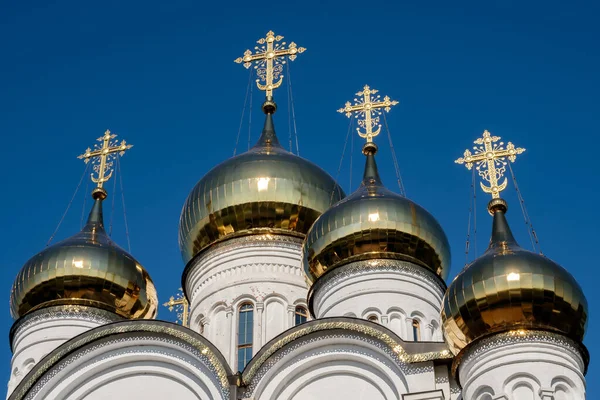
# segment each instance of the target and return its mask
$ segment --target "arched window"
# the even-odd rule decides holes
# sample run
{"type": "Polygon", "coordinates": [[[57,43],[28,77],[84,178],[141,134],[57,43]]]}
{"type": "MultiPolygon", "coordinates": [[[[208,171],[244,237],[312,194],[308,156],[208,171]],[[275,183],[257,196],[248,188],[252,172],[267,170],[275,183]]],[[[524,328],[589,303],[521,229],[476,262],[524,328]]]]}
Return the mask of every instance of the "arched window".
{"type": "Polygon", "coordinates": [[[299,325],[303,323],[307,322],[308,316],[308,312],[306,308],[302,306],[297,306],[295,309],[295,325],[299,325]]]}
{"type": "Polygon", "coordinates": [[[253,305],[250,303],[245,303],[240,306],[238,316],[238,370],[241,372],[252,357],[253,333],[253,305]]]}
{"type": "Polygon", "coordinates": [[[373,314],[369,316],[368,316],[367,320],[373,322],[378,323],[379,321],[377,315],[373,314]]]}
{"type": "Polygon", "coordinates": [[[413,319],[412,324],[413,336],[413,340],[416,341],[420,341],[421,336],[420,333],[420,324],[418,320],[417,319],[413,319]]]}

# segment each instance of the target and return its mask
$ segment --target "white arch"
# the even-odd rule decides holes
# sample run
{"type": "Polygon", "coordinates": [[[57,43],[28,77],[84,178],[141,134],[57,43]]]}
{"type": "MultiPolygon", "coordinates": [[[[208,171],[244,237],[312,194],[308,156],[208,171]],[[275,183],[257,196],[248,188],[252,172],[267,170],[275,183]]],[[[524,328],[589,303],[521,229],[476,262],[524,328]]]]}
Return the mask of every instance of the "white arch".
{"type": "MultiPolygon", "coordinates": [[[[310,384],[318,384],[319,377],[326,376],[338,376],[347,375],[351,380],[353,376],[362,376],[366,385],[371,385],[379,391],[385,399],[398,399],[402,393],[408,393],[408,382],[398,362],[378,347],[357,338],[345,337],[328,337],[315,341],[306,340],[296,346],[292,343],[288,346],[295,346],[292,352],[284,352],[285,355],[274,363],[273,361],[263,364],[264,371],[256,375],[250,383],[248,391],[244,396],[265,400],[283,400],[294,399],[301,389],[310,384]]],[[[322,398],[340,398],[334,393],[328,394],[324,392],[322,398]]],[[[324,390],[332,385],[325,385],[324,390]]]]}
{"type": "Polygon", "coordinates": [[[526,387],[531,390],[532,394],[537,394],[540,388],[540,383],[538,379],[533,375],[528,373],[516,373],[508,377],[505,381],[503,388],[504,393],[508,394],[512,399],[514,391],[522,387],[526,387]]]}
{"type": "Polygon", "coordinates": [[[373,306],[365,308],[360,316],[365,319],[370,315],[377,315],[377,316],[380,321],[382,314],[382,313],[380,309],[376,307],[373,306]]]}
{"type": "Polygon", "coordinates": [[[163,342],[156,338],[151,339],[140,337],[139,340],[119,341],[110,341],[104,344],[91,347],[92,351],[83,351],[68,357],[55,366],[59,372],[44,384],[36,394],[33,399],[70,399],[93,400],[105,398],[155,398],[163,393],[172,396],[181,395],[201,399],[219,400],[226,398],[218,376],[202,361],[182,348],[172,343],[163,342]]]}
{"type": "Polygon", "coordinates": [[[476,400],[491,400],[495,394],[494,390],[489,386],[487,385],[483,385],[476,390],[473,395],[473,399],[476,400]]]}

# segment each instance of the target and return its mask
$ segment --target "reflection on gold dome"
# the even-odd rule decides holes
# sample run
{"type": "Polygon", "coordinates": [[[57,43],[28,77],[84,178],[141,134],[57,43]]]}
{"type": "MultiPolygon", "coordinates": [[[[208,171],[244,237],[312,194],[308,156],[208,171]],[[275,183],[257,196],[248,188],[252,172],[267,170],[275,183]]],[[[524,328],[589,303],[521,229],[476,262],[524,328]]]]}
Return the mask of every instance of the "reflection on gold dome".
{"type": "Polygon", "coordinates": [[[144,268],[130,255],[110,240],[104,229],[102,217],[102,199],[97,197],[85,227],[77,234],[44,250],[29,260],[20,271],[13,285],[11,296],[11,315],[16,319],[34,310],[57,305],[84,305],[108,310],[127,318],[155,318],[157,310],[157,296],[152,280],[144,268]]]}
{"type": "Polygon", "coordinates": [[[588,315],[587,303],[581,288],[573,277],[562,267],[544,256],[524,250],[516,243],[505,217],[506,206],[504,200],[498,199],[491,203],[494,216],[491,244],[485,254],[463,269],[449,286],[443,302],[442,317],[446,339],[455,354],[477,339],[493,333],[522,329],[529,330],[543,330],[561,333],[579,342],[583,341],[588,315]]]}
{"type": "Polygon", "coordinates": [[[268,113],[262,135],[257,144],[247,152],[226,161],[209,171],[194,187],[184,205],[180,219],[179,234],[179,242],[183,258],[186,263],[207,246],[231,235],[240,234],[264,233],[266,228],[271,232],[304,235],[320,214],[344,196],[343,191],[327,173],[314,164],[283,149],[279,143],[275,134],[271,112],[268,113]]]}
{"type": "Polygon", "coordinates": [[[387,258],[409,260],[432,271],[443,279],[447,276],[450,263],[449,245],[444,232],[434,217],[416,203],[385,188],[380,179],[374,157],[377,148],[372,142],[365,146],[367,158],[363,182],[358,190],[329,209],[315,223],[307,235],[303,248],[304,270],[310,281],[314,281],[327,271],[346,263],[357,260],[387,258]]]}

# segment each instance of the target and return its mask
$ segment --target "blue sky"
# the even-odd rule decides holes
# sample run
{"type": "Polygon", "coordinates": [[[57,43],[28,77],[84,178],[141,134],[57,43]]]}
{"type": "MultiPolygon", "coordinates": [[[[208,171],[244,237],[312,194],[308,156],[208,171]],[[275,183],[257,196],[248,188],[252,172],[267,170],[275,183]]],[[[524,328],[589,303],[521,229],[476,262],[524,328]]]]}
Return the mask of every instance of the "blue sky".
{"type": "MultiPolygon", "coordinates": [[[[0,323],[7,338],[11,323],[7,302],[14,276],[28,258],[43,249],[61,217],[85,168],[77,156],[108,128],[135,146],[122,160],[125,205],[133,255],[147,268],[156,283],[161,303],[177,290],[183,268],[177,242],[178,215],[189,191],[208,169],[232,155],[240,122],[249,73],[233,61],[270,29],[309,49],[290,65],[300,153],[335,176],[349,123],[337,110],[367,83],[400,102],[387,117],[408,196],[430,210],[446,230],[453,252],[452,278],[464,264],[471,174],[453,162],[485,129],[528,150],[514,163],[514,170],[544,253],[567,268],[582,283],[591,311],[586,342],[592,356],[588,377],[588,398],[600,397],[595,356],[600,345],[592,339],[599,336],[596,254],[598,219],[593,200],[599,196],[598,179],[600,56],[598,49],[600,8],[597,3],[547,1],[543,2],[492,1],[488,2],[374,2],[365,8],[363,3],[314,1],[275,3],[269,7],[253,2],[210,3],[178,0],[167,2],[149,0],[121,2],[3,2],[0,17],[0,125],[4,144],[0,162],[3,184],[0,199],[0,239],[2,244],[0,292],[7,296],[0,323]]],[[[506,193],[510,223],[523,247],[531,248],[512,182],[506,193]]],[[[338,179],[348,193],[357,186],[363,163],[356,137],[352,166],[347,155],[338,179]]],[[[84,200],[84,182],[55,239],[60,240],[79,230],[84,200]]],[[[477,249],[480,254],[489,240],[490,220],[484,208],[488,198],[477,192],[477,249]]],[[[380,135],[378,161],[386,186],[397,190],[387,137],[380,135]]],[[[289,131],[286,85],[275,94],[280,108],[274,119],[281,142],[288,143],[289,131]]],[[[127,247],[122,208],[117,191],[113,222],[113,239],[127,247]]],[[[260,92],[253,90],[251,140],[256,141],[262,124],[260,92]]],[[[8,380],[10,352],[7,340],[0,348],[0,376],[8,380]]],[[[244,150],[248,132],[247,109],[238,151],[244,150]]],[[[174,317],[162,308],[158,318],[170,320],[174,317]]],[[[108,225],[112,206],[110,197],[106,204],[108,225]]]]}

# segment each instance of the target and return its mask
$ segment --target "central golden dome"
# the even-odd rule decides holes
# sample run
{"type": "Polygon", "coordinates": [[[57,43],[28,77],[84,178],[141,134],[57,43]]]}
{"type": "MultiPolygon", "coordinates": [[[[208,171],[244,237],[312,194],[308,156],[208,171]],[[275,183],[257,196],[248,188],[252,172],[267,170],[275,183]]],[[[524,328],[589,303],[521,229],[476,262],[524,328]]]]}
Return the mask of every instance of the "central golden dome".
{"type": "Polygon", "coordinates": [[[379,176],[374,155],[378,148],[372,143],[368,143],[363,150],[367,158],[363,180],[358,190],[333,206],[318,219],[308,233],[303,246],[303,259],[306,276],[313,282],[329,270],[352,261],[386,258],[407,260],[422,266],[444,279],[448,273],[450,262],[450,253],[448,240],[443,230],[435,218],[426,210],[412,201],[385,188],[379,176]]]}
{"type": "Polygon", "coordinates": [[[30,259],[23,267],[14,281],[10,300],[12,317],[16,319],[32,311],[52,306],[67,305],[82,305],[108,310],[126,318],[152,319],[157,315],[157,294],[153,283],[147,271],[129,254],[111,241],[104,229],[102,214],[102,199],[97,197],[86,225],[78,234],[47,248],[30,259]]]}
{"type": "Polygon", "coordinates": [[[236,234],[242,235],[268,232],[304,235],[316,219],[332,204],[344,197],[344,193],[331,176],[314,164],[285,150],[280,144],[275,134],[272,114],[268,112],[260,140],[247,152],[225,161],[208,172],[195,186],[186,200],[181,215],[179,229],[179,243],[183,258],[186,263],[208,246],[226,237],[236,234]]]}

